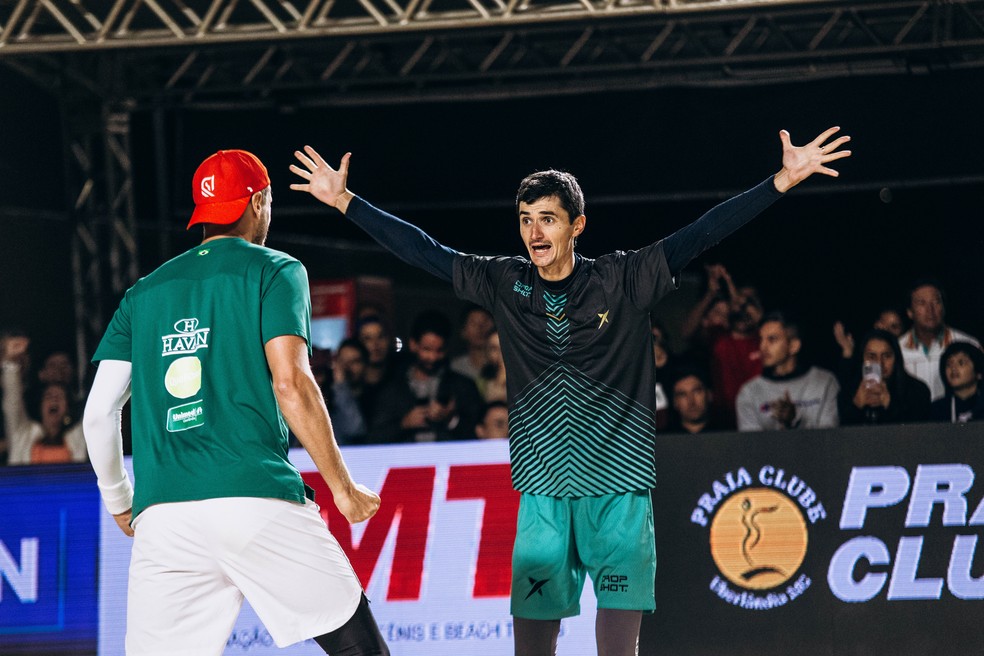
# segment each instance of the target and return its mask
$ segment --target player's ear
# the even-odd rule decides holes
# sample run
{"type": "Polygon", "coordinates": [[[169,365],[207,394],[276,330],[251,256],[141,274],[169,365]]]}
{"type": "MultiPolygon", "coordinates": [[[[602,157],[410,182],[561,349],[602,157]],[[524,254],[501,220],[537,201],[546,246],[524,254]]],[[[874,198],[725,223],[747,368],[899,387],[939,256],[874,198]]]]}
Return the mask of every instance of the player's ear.
{"type": "Polygon", "coordinates": [[[586,226],[586,216],[582,214],[575,218],[572,222],[574,229],[574,236],[576,237],[580,235],[584,230],[586,226]]]}

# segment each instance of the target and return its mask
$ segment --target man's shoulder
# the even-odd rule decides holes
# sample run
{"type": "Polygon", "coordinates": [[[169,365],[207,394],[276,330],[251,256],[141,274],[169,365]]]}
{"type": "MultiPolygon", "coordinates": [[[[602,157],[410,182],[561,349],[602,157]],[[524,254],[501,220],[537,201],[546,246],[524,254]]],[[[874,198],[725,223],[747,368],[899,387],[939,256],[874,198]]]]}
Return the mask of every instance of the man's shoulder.
{"type": "Polygon", "coordinates": [[[774,384],[761,375],[757,375],[746,381],[740,388],[738,394],[738,400],[759,394],[767,387],[774,384]]]}
{"type": "Polygon", "coordinates": [[[963,331],[950,327],[946,327],[950,334],[950,342],[964,342],[973,344],[976,346],[980,347],[980,343],[978,339],[963,331]]]}

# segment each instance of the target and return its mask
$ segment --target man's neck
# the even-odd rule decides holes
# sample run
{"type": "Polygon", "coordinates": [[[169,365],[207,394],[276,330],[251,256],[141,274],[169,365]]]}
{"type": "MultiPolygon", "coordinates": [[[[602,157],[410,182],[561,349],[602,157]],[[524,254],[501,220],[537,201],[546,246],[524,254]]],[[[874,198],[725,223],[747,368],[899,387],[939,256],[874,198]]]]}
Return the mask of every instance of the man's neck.
{"type": "Polygon", "coordinates": [[[928,348],[932,346],[937,340],[944,330],[944,326],[940,326],[937,330],[927,329],[923,329],[916,327],[913,328],[913,332],[916,338],[916,340],[928,348]]]}
{"type": "Polygon", "coordinates": [[[701,421],[695,422],[685,420],[681,422],[682,426],[688,433],[695,434],[701,432],[707,426],[708,422],[706,419],[701,421]]]}
{"type": "Polygon", "coordinates": [[[546,267],[537,267],[538,273],[542,279],[554,282],[564,280],[574,271],[575,259],[573,251],[570,256],[562,262],[558,262],[546,267]]]}
{"type": "Polygon", "coordinates": [[[780,377],[787,376],[795,371],[797,364],[796,358],[792,357],[776,365],[773,369],[773,375],[780,377]]]}

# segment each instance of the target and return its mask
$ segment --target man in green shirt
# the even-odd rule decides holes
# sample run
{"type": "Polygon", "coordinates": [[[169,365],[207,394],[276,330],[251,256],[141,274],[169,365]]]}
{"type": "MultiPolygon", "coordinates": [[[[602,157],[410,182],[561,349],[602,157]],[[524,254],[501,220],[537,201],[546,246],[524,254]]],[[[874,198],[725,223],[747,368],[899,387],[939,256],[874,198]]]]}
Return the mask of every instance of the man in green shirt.
{"type": "Polygon", "coordinates": [[[126,293],[92,360],[100,363],[84,416],[86,442],[104,502],[123,532],[135,538],[129,573],[127,654],[221,654],[245,595],[280,647],[313,637],[328,653],[388,655],[353,568],[323,522],[312,496],[288,458],[288,425],[309,452],[342,514],[352,523],[368,520],[379,508],[379,496],[352,480],[336,443],[324,402],[310,369],[310,300],[306,271],[296,259],[263,246],[271,219],[270,180],[262,163],[249,152],[233,150],[212,154],[197,170],[192,184],[196,207],[188,226],[203,225],[204,241],[141,279],[126,293]],[[124,469],[119,414],[131,393],[134,487],[124,469]]]}

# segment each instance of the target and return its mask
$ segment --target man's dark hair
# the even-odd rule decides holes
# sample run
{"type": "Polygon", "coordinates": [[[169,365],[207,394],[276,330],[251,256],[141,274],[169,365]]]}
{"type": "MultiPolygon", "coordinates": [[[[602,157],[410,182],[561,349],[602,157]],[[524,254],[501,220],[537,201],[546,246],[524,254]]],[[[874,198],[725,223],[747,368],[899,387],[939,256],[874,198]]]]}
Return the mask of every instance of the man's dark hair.
{"type": "Polygon", "coordinates": [[[775,322],[781,324],[789,340],[800,339],[799,324],[791,317],[787,313],[780,311],[771,311],[763,317],[760,326],[770,322],[775,322]]]}
{"type": "Polygon", "coordinates": [[[496,408],[502,408],[508,410],[508,405],[503,401],[499,400],[495,400],[489,402],[484,405],[480,417],[480,423],[484,423],[490,411],[496,408]]]}
{"type": "Polygon", "coordinates": [[[946,303],[946,296],[945,291],[939,280],[931,277],[924,277],[916,280],[909,288],[906,298],[905,308],[912,308],[912,296],[917,289],[928,286],[936,289],[945,309],[946,303]]]}
{"type": "Polygon", "coordinates": [[[354,337],[350,337],[343,340],[337,348],[336,353],[341,351],[344,348],[351,348],[356,349],[359,353],[361,358],[364,362],[368,362],[369,358],[369,354],[368,351],[361,341],[354,337]]]}
{"type": "Polygon", "coordinates": [[[451,325],[449,319],[442,313],[436,310],[426,310],[418,315],[415,319],[411,328],[411,338],[418,342],[426,333],[433,333],[445,340],[446,343],[449,339],[451,334],[451,325]]]}
{"type": "Polygon", "coordinates": [[[570,173],[554,170],[547,170],[533,173],[524,178],[520,184],[516,198],[516,210],[518,214],[521,201],[529,204],[546,197],[556,196],[562,206],[568,214],[571,222],[579,216],[584,214],[585,203],[582,191],[575,177],[570,173]]]}
{"type": "Polygon", "coordinates": [[[691,363],[683,363],[675,368],[672,373],[671,383],[668,392],[672,399],[677,384],[686,378],[690,377],[694,377],[700,381],[704,388],[708,391],[712,389],[709,375],[704,367],[691,363]]]}

